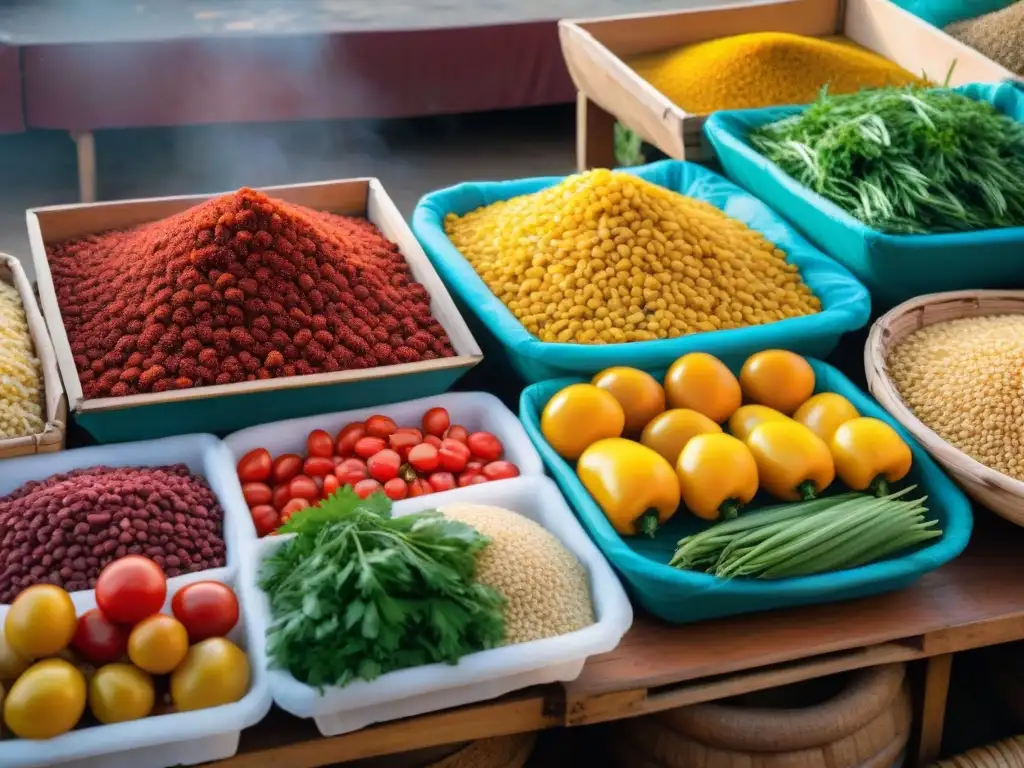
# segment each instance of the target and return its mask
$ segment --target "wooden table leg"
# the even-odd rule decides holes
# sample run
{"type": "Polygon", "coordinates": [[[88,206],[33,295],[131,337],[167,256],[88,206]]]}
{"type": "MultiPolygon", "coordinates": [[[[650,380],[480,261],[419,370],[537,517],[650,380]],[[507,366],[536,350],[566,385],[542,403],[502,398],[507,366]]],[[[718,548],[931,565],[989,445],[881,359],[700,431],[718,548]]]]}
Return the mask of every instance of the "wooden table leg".
{"type": "Polygon", "coordinates": [[[71,135],[76,145],[77,155],[78,175],[80,194],[80,202],[89,203],[96,201],[96,162],[94,136],[92,132],[71,133],[71,135]]]}
{"type": "Polygon", "coordinates": [[[616,166],[614,150],[614,129],[616,118],[588,99],[581,91],[577,93],[577,144],[576,153],[578,170],[582,172],[594,168],[612,168],[616,166]]]}
{"type": "Polygon", "coordinates": [[[915,765],[919,768],[933,763],[940,755],[953,655],[945,654],[929,658],[925,663],[921,713],[915,765]]]}

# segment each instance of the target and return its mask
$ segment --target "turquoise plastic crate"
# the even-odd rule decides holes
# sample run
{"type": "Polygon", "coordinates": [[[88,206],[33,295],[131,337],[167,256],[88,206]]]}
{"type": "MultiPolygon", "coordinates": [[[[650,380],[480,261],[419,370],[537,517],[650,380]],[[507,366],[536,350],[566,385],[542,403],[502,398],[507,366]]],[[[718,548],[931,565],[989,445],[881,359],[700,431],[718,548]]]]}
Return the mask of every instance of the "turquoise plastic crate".
{"type": "Polygon", "coordinates": [[[641,368],[667,367],[675,358],[692,351],[705,351],[719,355],[746,355],[763,348],[779,347],[814,356],[826,357],[835,347],[842,334],[865,325],[870,315],[870,301],[867,291],[850,272],[808,244],[764,204],[715,173],[697,165],[670,160],[624,170],[656,184],[708,202],[756,230],[787,252],[791,261],[799,266],[805,281],[822,302],[824,310],[816,315],[789,319],[762,326],[694,334],[676,339],[603,345],[586,345],[543,342],[533,336],[492,292],[445,235],[443,221],[449,213],[461,215],[491,203],[534,192],[558,184],[564,177],[534,178],[500,182],[468,182],[424,196],[413,213],[412,228],[431,261],[444,280],[489,359],[495,356],[495,346],[527,383],[565,376],[589,375],[612,365],[630,365],[641,368]]]}
{"type": "MultiPolygon", "coordinates": [[[[681,509],[656,538],[619,536],[578,479],[574,467],[556,454],[540,432],[540,415],[546,403],[558,390],[580,379],[565,379],[535,384],[523,390],[520,403],[520,418],[549,470],[578,515],[585,529],[628,585],[632,598],[649,612],[669,622],[682,623],[772,609],[845,600],[904,588],[923,574],[957,557],[968,544],[973,520],[969,500],[901,426],[888,413],[829,364],[811,359],[816,377],[816,392],[837,392],[850,400],[862,415],[876,417],[892,425],[913,450],[913,466],[908,478],[899,484],[917,483],[919,493],[928,496],[929,517],[939,520],[945,534],[935,542],[903,556],[839,572],[779,580],[736,579],[727,581],[702,573],[679,570],[668,565],[678,539],[709,526],[681,509]]],[[[661,380],[663,372],[653,372],[661,380]]]]}
{"type": "MultiPolygon", "coordinates": [[[[974,232],[924,235],[889,235],[870,228],[827,199],[808,189],[756,151],[747,141],[748,134],[756,128],[802,111],[806,107],[784,107],[716,112],[705,121],[704,131],[728,177],[761,199],[766,200],[813,243],[848,268],[869,288],[876,309],[886,309],[910,298],[928,293],[977,288],[1024,288],[1024,226],[974,232]]],[[[988,101],[1005,114],[1024,122],[1024,91],[1010,83],[995,85],[972,84],[954,89],[974,99],[988,101]]]]}

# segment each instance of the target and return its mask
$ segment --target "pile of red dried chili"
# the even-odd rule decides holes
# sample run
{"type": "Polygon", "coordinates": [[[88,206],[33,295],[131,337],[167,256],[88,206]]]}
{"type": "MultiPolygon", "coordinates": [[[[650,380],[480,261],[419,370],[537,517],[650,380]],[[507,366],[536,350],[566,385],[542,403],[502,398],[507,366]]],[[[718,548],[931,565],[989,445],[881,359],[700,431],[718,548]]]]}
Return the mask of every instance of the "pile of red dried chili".
{"type": "Polygon", "coordinates": [[[427,289],[412,279],[410,268],[395,245],[367,220],[320,212],[278,200],[247,188],[206,202],[165,220],[48,247],[48,259],[61,312],[86,398],[116,396],[413,362],[455,355],[445,330],[430,313],[427,289]]]}

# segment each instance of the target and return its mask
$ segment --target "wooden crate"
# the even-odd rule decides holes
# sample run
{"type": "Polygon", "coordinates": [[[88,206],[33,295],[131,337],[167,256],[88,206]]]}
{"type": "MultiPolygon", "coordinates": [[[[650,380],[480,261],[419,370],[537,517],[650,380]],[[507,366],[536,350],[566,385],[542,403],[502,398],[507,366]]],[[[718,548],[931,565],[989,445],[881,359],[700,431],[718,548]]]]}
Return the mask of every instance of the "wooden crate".
{"type": "Polygon", "coordinates": [[[366,369],[279,378],[120,397],[85,399],[57,301],[44,245],[114,229],[122,229],[165,218],[218,195],[194,195],[48,207],[27,210],[27,223],[42,307],[65,385],[71,410],[77,422],[101,442],[116,442],[196,432],[224,433],[260,423],[313,414],[369,406],[441,393],[481,360],[483,355],[446,289],[403,218],[377,178],[363,178],[261,188],[272,197],[318,210],[366,217],[397,245],[409,264],[414,278],[430,292],[432,313],[447,332],[456,352],[454,357],[366,369]]]}
{"type": "Polygon", "coordinates": [[[819,37],[842,35],[910,71],[942,83],[954,62],[951,85],[1012,79],[1016,76],[986,57],[887,0],[787,0],[783,2],[742,5],[719,9],[708,8],[559,22],[562,53],[578,92],[577,159],[580,170],[614,165],[611,137],[615,119],[672,158],[699,162],[711,158],[710,149],[701,141],[705,116],[686,113],[631,69],[623,60],[643,54],[744,33],[775,31],[819,37]]]}
{"type": "Polygon", "coordinates": [[[19,292],[25,311],[36,357],[40,360],[44,386],[44,405],[46,420],[43,432],[37,434],[14,438],[0,439],[0,459],[39,453],[48,453],[61,450],[64,446],[67,415],[67,404],[53,347],[31,285],[18,259],[11,255],[0,253],[0,280],[14,286],[19,292]]]}

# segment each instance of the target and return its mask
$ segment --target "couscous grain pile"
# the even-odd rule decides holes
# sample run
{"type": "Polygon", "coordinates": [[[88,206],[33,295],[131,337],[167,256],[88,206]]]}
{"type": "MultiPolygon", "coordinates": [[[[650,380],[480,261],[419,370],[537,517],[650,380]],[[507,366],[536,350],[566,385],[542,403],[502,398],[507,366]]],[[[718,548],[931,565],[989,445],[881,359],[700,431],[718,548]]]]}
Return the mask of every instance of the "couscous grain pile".
{"type": "Polygon", "coordinates": [[[41,365],[36,356],[22,300],[16,288],[0,280],[0,439],[23,437],[43,432],[45,427],[41,365]]]}

